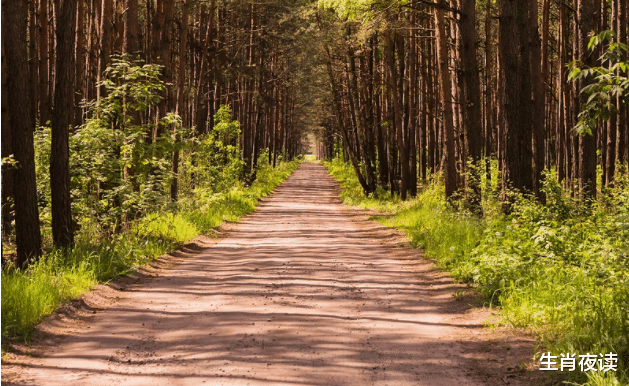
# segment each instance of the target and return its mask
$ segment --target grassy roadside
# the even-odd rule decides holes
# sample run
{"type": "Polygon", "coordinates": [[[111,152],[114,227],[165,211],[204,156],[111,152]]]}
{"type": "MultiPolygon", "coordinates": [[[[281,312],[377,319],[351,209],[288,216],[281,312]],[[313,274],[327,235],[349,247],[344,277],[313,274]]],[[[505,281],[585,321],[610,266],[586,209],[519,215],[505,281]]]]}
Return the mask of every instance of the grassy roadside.
{"type": "Polygon", "coordinates": [[[2,339],[28,339],[34,327],[45,316],[51,313],[61,304],[89,290],[99,282],[104,282],[127,273],[153,260],[201,234],[207,234],[224,221],[235,222],[243,215],[251,212],[255,209],[259,199],[269,194],[296,169],[299,162],[281,163],[276,169],[266,166],[260,166],[257,180],[249,187],[237,187],[225,192],[205,195],[201,194],[193,199],[182,198],[179,207],[170,212],[153,213],[132,224],[127,231],[107,238],[100,237],[85,230],[78,235],[75,246],[68,254],[52,250],[26,270],[16,270],[9,267],[2,270],[1,279],[1,326],[2,339]]]}
{"type": "Polygon", "coordinates": [[[404,231],[413,245],[424,249],[427,256],[434,259],[457,280],[471,284],[493,304],[501,307],[504,323],[517,328],[526,328],[537,334],[539,343],[538,354],[549,351],[560,359],[562,353],[576,353],[576,372],[562,372],[558,380],[586,385],[629,385],[629,178],[620,178],[616,188],[606,193],[588,207],[581,205],[564,192],[552,175],[547,178],[546,189],[548,203],[543,205],[520,198],[513,215],[505,216],[499,212],[500,203],[494,198],[495,182],[483,181],[483,186],[489,186],[484,195],[482,220],[463,211],[454,211],[445,204],[442,185],[433,181],[425,185],[416,199],[402,202],[385,194],[365,198],[351,167],[337,160],[326,164],[327,170],[341,183],[343,200],[352,205],[379,210],[388,215],[378,218],[382,223],[404,231]],[[595,372],[579,372],[579,355],[618,354],[617,371],[595,372]]]}

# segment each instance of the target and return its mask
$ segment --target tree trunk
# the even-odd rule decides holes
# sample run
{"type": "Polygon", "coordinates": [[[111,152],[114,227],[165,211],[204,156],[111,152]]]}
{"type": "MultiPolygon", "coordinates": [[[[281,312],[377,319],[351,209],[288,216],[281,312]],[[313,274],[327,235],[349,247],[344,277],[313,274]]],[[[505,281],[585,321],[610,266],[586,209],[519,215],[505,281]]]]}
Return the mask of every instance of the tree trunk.
{"type": "Polygon", "coordinates": [[[26,31],[27,33],[27,2],[11,0],[2,0],[2,32],[6,58],[7,87],[12,93],[12,97],[8,99],[9,128],[3,128],[11,130],[12,148],[17,167],[13,169],[13,175],[15,191],[20,193],[14,195],[17,256],[17,267],[24,267],[41,255],[41,239],[37,201],[37,194],[35,170],[33,130],[35,126],[35,117],[30,99],[26,31]]]}
{"type": "Polygon", "coordinates": [[[125,0],[126,5],[124,29],[123,44],[123,52],[127,53],[133,56],[137,55],[139,52],[139,46],[138,13],[138,0],[125,0]]]}
{"type": "MultiPolygon", "coordinates": [[[[185,77],[187,66],[187,52],[188,30],[188,24],[190,0],[185,0],[182,9],[182,14],[179,49],[179,64],[177,84],[177,112],[181,117],[183,122],[185,122],[185,77]]],[[[175,149],[172,158],[172,175],[170,196],[173,202],[177,201],[178,197],[179,150],[178,147],[179,137],[179,133],[175,133],[175,149]]]]}
{"type": "Polygon", "coordinates": [[[38,88],[38,80],[37,61],[38,53],[36,44],[37,40],[36,36],[37,26],[36,13],[37,15],[37,2],[34,0],[29,1],[29,51],[28,55],[29,65],[29,71],[31,78],[29,83],[31,96],[30,97],[32,105],[32,110],[36,115],[38,104],[37,106],[38,100],[37,94],[38,88]]]}
{"type": "Polygon", "coordinates": [[[530,71],[532,82],[532,97],[533,101],[532,110],[533,118],[532,122],[533,142],[533,190],[536,196],[541,202],[545,202],[545,198],[541,189],[542,179],[542,173],[544,169],[544,144],[546,121],[545,123],[544,77],[542,69],[542,60],[541,45],[538,24],[538,5],[536,0],[529,3],[528,29],[527,35],[529,40],[530,54],[530,71]]]}
{"type": "Polygon", "coordinates": [[[491,177],[491,168],[492,140],[492,134],[494,130],[494,118],[493,98],[494,94],[493,79],[493,60],[494,62],[492,47],[492,10],[491,1],[487,1],[485,17],[485,139],[484,150],[485,162],[486,186],[490,187],[491,177]]]}
{"type": "Polygon", "coordinates": [[[72,120],[74,97],[74,47],[77,7],[77,0],[55,0],[57,22],[57,43],[56,52],[54,108],[52,118],[50,169],[52,222],[53,243],[56,247],[65,249],[71,246],[74,238],[72,220],[70,188],[69,155],[69,129],[72,120]]]}
{"type": "MultiPolygon", "coordinates": [[[[598,128],[595,128],[590,135],[586,133],[580,136],[579,149],[579,162],[580,166],[579,183],[583,199],[592,199],[596,198],[596,175],[597,157],[596,150],[598,128]]],[[[596,5],[594,0],[578,0],[578,30],[579,58],[582,64],[586,67],[593,67],[596,63],[595,53],[591,52],[588,48],[591,33],[596,33],[596,28],[600,10],[596,5]]],[[[582,80],[579,86],[579,90],[593,82],[593,78],[589,77],[582,80]]],[[[580,93],[580,101],[583,106],[587,102],[587,96],[580,93]]]]}
{"type": "Polygon", "coordinates": [[[209,83],[206,74],[208,68],[212,69],[212,56],[208,55],[209,49],[212,45],[214,33],[214,23],[216,11],[216,0],[212,0],[210,6],[210,18],[203,38],[200,62],[199,78],[197,86],[196,102],[195,126],[197,135],[207,132],[208,101],[204,99],[203,91],[205,90],[205,83],[209,83]]]}
{"type": "MultiPolygon", "coordinates": [[[[500,4],[499,42],[500,46],[499,53],[502,101],[503,119],[505,142],[503,165],[503,186],[505,190],[511,188],[521,192],[529,192],[533,189],[532,156],[532,105],[531,101],[532,89],[530,58],[530,48],[527,36],[529,12],[531,0],[502,0],[500,4]]],[[[507,213],[511,210],[511,201],[505,195],[506,204],[503,208],[507,213]]]]}
{"type": "MultiPolygon", "coordinates": [[[[102,0],[100,27],[100,32],[101,50],[99,59],[98,72],[97,77],[99,83],[102,79],[103,73],[107,67],[108,68],[111,52],[113,25],[113,0],[102,0]]],[[[97,90],[97,98],[99,99],[105,96],[105,88],[101,86],[97,90]]]]}
{"type": "Polygon", "coordinates": [[[443,108],[443,119],[445,138],[445,191],[446,199],[451,199],[454,194],[457,190],[456,162],[454,144],[454,134],[451,85],[447,39],[445,31],[445,19],[444,14],[445,0],[438,2],[443,6],[435,8],[437,60],[439,64],[440,84],[440,91],[443,108]]]}
{"type": "Polygon", "coordinates": [[[86,43],[84,27],[85,11],[85,0],[78,0],[77,5],[76,41],[75,50],[75,62],[76,66],[75,77],[74,110],[74,123],[76,126],[83,124],[83,110],[81,106],[81,102],[83,98],[87,97],[85,90],[85,53],[86,43]]]}
{"type": "MultiPolygon", "coordinates": [[[[619,111],[616,126],[616,149],[615,147],[616,161],[618,164],[623,165],[629,160],[629,136],[629,108],[619,100],[617,100],[617,107],[619,111]]],[[[619,42],[626,44],[628,43],[627,28],[628,9],[629,5],[627,1],[617,0],[618,4],[617,30],[617,34],[619,42]]]]}
{"type": "MultiPolygon", "coordinates": [[[[14,210],[14,187],[12,166],[8,164],[3,164],[1,175],[2,209],[1,213],[2,225],[2,235],[6,236],[11,234],[13,230],[14,210]]],[[[5,41],[2,40],[2,64],[1,76],[2,80],[1,93],[1,107],[2,111],[1,118],[1,124],[4,130],[0,130],[1,138],[0,142],[1,148],[1,153],[0,157],[3,159],[13,154],[12,146],[11,129],[9,121],[7,74],[7,67],[5,51],[5,41]]],[[[5,29],[3,28],[3,34],[5,29]]]]}
{"type": "Polygon", "coordinates": [[[50,99],[48,79],[49,69],[49,41],[48,32],[49,28],[48,15],[48,0],[40,0],[39,15],[40,24],[39,37],[39,88],[38,92],[39,100],[39,125],[46,125],[50,116],[50,99]]]}
{"type": "Polygon", "coordinates": [[[561,182],[565,180],[567,176],[566,171],[566,150],[565,109],[564,96],[566,88],[565,68],[566,60],[566,35],[567,31],[566,22],[566,6],[560,3],[559,8],[559,25],[558,48],[558,59],[557,96],[558,94],[556,129],[557,144],[556,146],[557,150],[556,163],[558,180],[561,182]]]}
{"type": "Polygon", "coordinates": [[[469,179],[468,184],[471,190],[469,198],[469,203],[473,211],[480,213],[482,210],[481,205],[480,162],[482,142],[482,127],[480,102],[481,100],[478,67],[476,56],[476,27],[475,23],[476,17],[476,0],[462,0],[461,7],[462,12],[460,25],[461,29],[462,49],[461,55],[462,59],[462,67],[466,100],[462,101],[464,113],[464,119],[468,143],[468,151],[472,164],[471,170],[469,170],[469,179]]]}

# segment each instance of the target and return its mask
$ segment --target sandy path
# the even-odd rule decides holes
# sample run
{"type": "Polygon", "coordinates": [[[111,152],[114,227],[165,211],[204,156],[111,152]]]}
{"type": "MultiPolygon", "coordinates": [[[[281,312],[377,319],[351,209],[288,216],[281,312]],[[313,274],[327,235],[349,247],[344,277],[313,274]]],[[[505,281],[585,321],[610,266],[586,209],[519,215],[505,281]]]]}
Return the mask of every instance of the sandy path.
{"type": "Polygon", "coordinates": [[[519,384],[502,363],[516,342],[499,342],[485,330],[479,317],[466,312],[469,307],[453,298],[454,284],[430,264],[417,258],[417,252],[407,247],[397,247],[381,234],[387,230],[373,222],[353,220],[341,204],[333,181],[319,164],[303,164],[255,213],[236,225],[216,244],[144,284],[129,288],[111,307],[67,328],[55,347],[50,347],[39,357],[20,367],[19,384],[52,385],[453,385],[457,386],[519,384]],[[491,370],[479,370],[479,363],[497,363],[491,370]]]}

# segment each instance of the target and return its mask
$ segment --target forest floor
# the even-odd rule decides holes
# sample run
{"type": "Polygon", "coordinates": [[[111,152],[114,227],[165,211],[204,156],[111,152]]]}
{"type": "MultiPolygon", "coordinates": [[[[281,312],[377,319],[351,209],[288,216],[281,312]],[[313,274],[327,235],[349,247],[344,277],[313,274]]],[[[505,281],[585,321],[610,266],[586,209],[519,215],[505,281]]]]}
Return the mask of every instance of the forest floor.
{"type": "Polygon", "coordinates": [[[533,363],[534,338],[503,327],[486,328],[497,318],[470,289],[455,283],[408,243],[398,232],[369,220],[367,212],[347,208],[339,201],[339,187],[320,164],[305,163],[270,196],[262,201],[257,211],[238,223],[222,227],[217,239],[201,238],[132,275],[100,287],[63,307],[38,326],[31,343],[14,345],[2,358],[2,384],[11,385],[447,385],[538,385],[541,375],[533,363]]]}

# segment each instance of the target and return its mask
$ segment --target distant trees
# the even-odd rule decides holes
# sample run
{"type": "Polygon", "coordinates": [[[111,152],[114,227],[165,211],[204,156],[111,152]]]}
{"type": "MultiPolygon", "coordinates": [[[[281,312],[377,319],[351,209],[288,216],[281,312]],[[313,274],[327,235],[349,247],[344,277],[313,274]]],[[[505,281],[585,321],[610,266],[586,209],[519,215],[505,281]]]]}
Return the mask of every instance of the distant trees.
{"type": "MultiPolygon", "coordinates": [[[[592,35],[610,28],[615,32],[614,43],[627,43],[627,2],[623,0],[598,2],[582,0],[556,2],[551,0],[502,1],[488,0],[444,0],[429,2],[319,0],[321,18],[326,21],[323,41],[331,62],[330,86],[337,108],[331,109],[338,117],[321,125],[321,154],[332,154],[336,148],[354,163],[366,194],[374,191],[366,182],[372,177],[382,189],[387,189],[403,198],[412,195],[418,178],[425,178],[427,171],[443,172],[446,197],[462,197],[473,210],[479,210],[481,177],[491,178],[490,159],[497,159],[503,190],[514,189],[544,199],[542,187],[544,169],[553,169],[566,188],[579,187],[573,192],[586,199],[595,197],[597,190],[612,184],[617,167],[626,168],[629,134],[626,105],[619,93],[609,95],[609,116],[591,120],[592,131],[575,130],[581,112],[592,94],[580,92],[594,82],[594,74],[582,74],[576,84],[568,78],[568,64],[576,60],[584,68],[602,66],[610,69],[611,63],[599,61],[601,47],[592,51],[587,46],[592,35]],[[361,128],[358,112],[371,119],[375,144],[368,142],[370,128],[361,128]],[[361,88],[361,84],[370,84],[374,93],[358,100],[352,90],[361,88]],[[373,55],[374,67],[356,68],[351,63],[370,60],[373,55]],[[602,168],[602,186],[597,186],[596,167],[602,168]],[[349,47],[354,54],[350,57],[344,53],[349,47]],[[373,157],[367,155],[372,147],[376,150],[373,157]]],[[[505,211],[511,208],[505,193],[505,211]]]]}
{"type": "Polygon", "coordinates": [[[65,248],[72,245],[74,231],[88,207],[94,209],[91,215],[109,213],[113,231],[142,212],[132,197],[148,197],[149,191],[141,191],[149,181],[155,192],[166,192],[173,202],[192,191],[199,176],[192,172],[204,158],[195,153],[200,148],[191,145],[212,131],[215,115],[222,106],[230,106],[241,131],[236,143],[240,157],[244,160],[242,178],[248,185],[254,181],[259,156],[268,148],[268,161],[274,164],[281,158],[294,158],[305,146],[303,137],[306,127],[313,124],[312,106],[304,102],[312,89],[299,80],[310,76],[308,57],[303,53],[310,35],[303,28],[303,10],[311,1],[229,2],[225,1],[173,0],[34,0],[29,2],[3,1],[3,91],[10,95],[2,100],[8,120],[3,126],[3,234],[11,237],[13,212],[20,265],[41,253],[38,209],[42,210],[43,226],[51,226],[54,246],[65,248]],[[50,192],[36,188],[33,148],[34,130],[45,144],[49,137],[51,145],[42,159],[50,159],[50,192]],[[166,86],[158,90],[140,88],[158,81],[144,78],[148,73],[136,70],[144,66],[136,58],[149,65],[160,65],[157,78],[166,86]],[[161,148],[165,137],[172,138],[171,151],[161,148]],[[129,65],[126,72],[121,68],[123,61],[129,65]],[[113,167],[105,173],[103,165],[113,167]],[[82,174],[91,169],[93,176],[82,174]],[[169,157],[158,161],[151,157],[169,157]],[[156,98],[147,101],[148,93],[156,98]]]}
{"type": "Polygon", "coordinates": [[[78,208],[70,215],[71,201],[82,202],[90,197],[114,212],[126,212],[123,192],[114,190],[120,181],[137,195],[148,177],[156,190],[175,201],[194,189],[199,176],[192,172],[204,158],[193,144],[212,131],[220,106],[228,106],[239,126],[238,148],[242,159],[242,182],[253,183],[261,154],[273,165],[282,157],[292,158],[305,148],[304,134],[309,130],[317,131],[320,152],[328,157],[338,155],[351,162],[366,195],[385,190],[405,198],[415,196],[419,181],[433,172],[443,173],[448,199],[461,198],[477,212],[480,208],[480,180],[492,178],[489,160],[497,159],[502,188],[514,188],[544,199],[541,188],[543,169],[555,169],[559,180],[576,194],[588,199],[613,182],[618,167],[625,168],[629,159],[627,106],[619,93],[609,94],[609,116],[597,118],[586,133],[575,132],[581,110],[593,105],[581,89],[596,84],[596,75],[586,72],[574,83],[568,77],[568,64],[576,60],[584,68],[613,66],[599,59],[604,48],[590,51],[587,44],[593,33],[608,29],[614,31],[614,42],[627,43],[627,1],[477,0],[400,1],[312,0],[233,1],[215,0],[33,0],[24,4],[3,6],[3,93],[10,93],[3,100],[3,202],[3,230],[10,236],[14,212],[20,260],[40,254],[37,203],[46,227],[51,225],[55,246],[71,246],[78,208]],[[107,162],[120,163],[120,175],[99,181],[81,196],[74,183],[87,177],[66,166],[73,156],[66,144],[97,121],[106,135],[122,138],[108,153],[107,162]],[[163,85],[150,103],[126,89],[120,99],[107,94],[122,84],[132,85],[138,78],[110,84],[124,52],[130,67],[159,66],[157,78],[163,85]],[[51,126],[51,195],[33,185],[32,134],[51,126]],[[152,148],[152,156],[169,158],[138,165],[139,149],[152,148]],[[169,152],[160,150],[161,141],[168,136],[173,142],[169,152]],[[99,117],[108,102],[116,114],[99,117]],[[105,191],[119,198],[104,205],[105,191]],[[596,170],[601,167],[601,186],[597,186],[596,170]]]}

